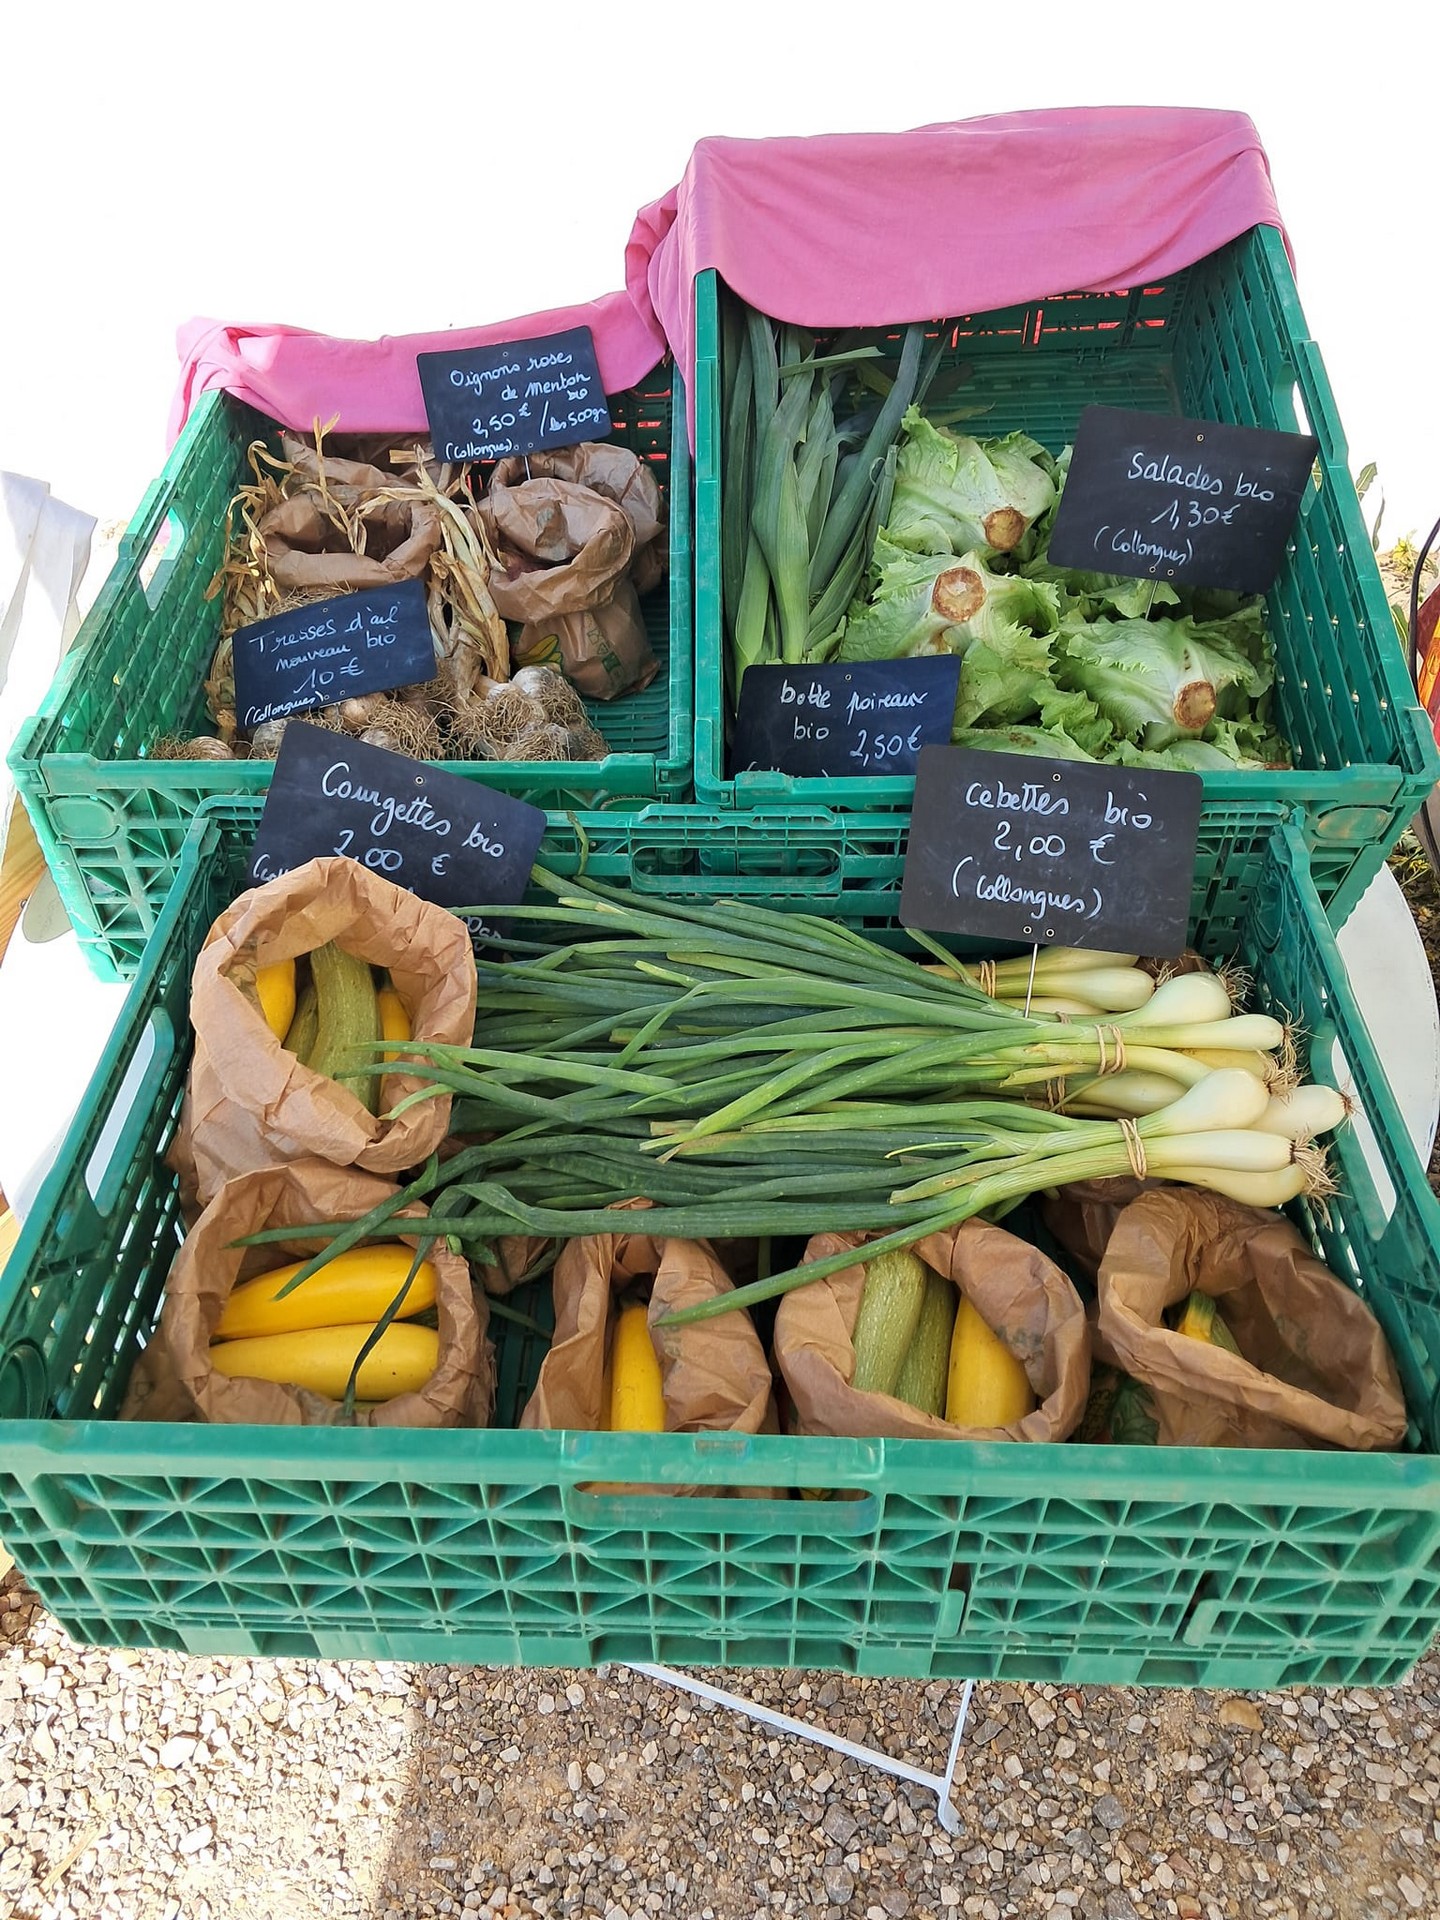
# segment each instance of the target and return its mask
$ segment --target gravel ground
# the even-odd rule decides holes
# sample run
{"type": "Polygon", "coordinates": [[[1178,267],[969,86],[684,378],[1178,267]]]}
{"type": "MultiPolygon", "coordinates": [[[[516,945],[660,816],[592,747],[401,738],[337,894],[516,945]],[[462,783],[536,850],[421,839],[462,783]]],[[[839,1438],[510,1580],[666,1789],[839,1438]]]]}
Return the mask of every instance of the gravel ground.
{"type": "MultiPolygon", "coordinates": [[[[772,1913],[824,1920],[1152,1919],[1368,1920],[1440,1911],[1440,1652],[1394,1690],[1249,1695],[981,1685],[955,1791],[965,1831],[947,1837],[924,1790],[760,1727],[619,1667],[592,1672],[205,1658],[76,1648],[13,1573],[0,1594],[0,1914],[26,1920],[424,1920],[441,1915],[747,1920],[772,1913]]],[[[713,1681],[935,1771],[943,1768],[959,1690],[948,1684],[846,1679],[818,1673],[730,1673],[713,1681]]]]}

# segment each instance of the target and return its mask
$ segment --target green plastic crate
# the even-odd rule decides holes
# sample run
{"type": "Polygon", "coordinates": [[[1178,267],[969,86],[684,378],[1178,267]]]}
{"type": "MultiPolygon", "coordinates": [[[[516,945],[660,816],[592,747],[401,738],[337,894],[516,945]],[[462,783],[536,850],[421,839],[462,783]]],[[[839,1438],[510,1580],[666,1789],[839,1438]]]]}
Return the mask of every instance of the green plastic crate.
{"type": "MultiPolygon", "coordinates": [[[[196,823],[159,929],[83,1108],[0,1280],[0,1535],[48,1606],[80,1641],[205,1652],[589,1666],[606,1660],[831,1668],[864,1673],[1239,1687],[1392,1683],[1409,1670],[1440,1623],[1440,1219],[1361,1020],[1310,879],[1299,832],[1276,813],[1237,816],[1197,890],[1196,939],[1252,968],[1261,1000],[1299,1017],[1321,1078],[1339,1040],[1365,1125],[1384,1150],[1383,1199],[1352,1136],[1336,1149],[1341,1192],[1325,1214],[1297,1213],[1332,1266],[1369,1298],[1394,1345],[1413,1415],[1409,1450],[1385,1455],[665,1435],[142,1426],[111,1420],[181,1235],[175,1184],[163,1161],[182,1095],[191,959],[212,916],[237,890],[256,811],[214,802],[196,823]],[[838,1502],[593,1495],[593,1481],[843,1488],[859,1497],[838,1502]]],[[[601,873],[631,865],[653,889],[701,899],[728,889],[700,860],[709,825],[683,809],[634,821],[594,818],[551,834],[545,856],[574,866],[584,829],[601,873]]],[[[513,1421],[535,1376],[544,1340],[499,1323],[500,1420],[513,1421]]],[[[845,896],[868,919],[875,897],[863,883],[845,896]]],[[[543,1282],[519,1302],[547,1313],[543,1282]]],[[[791,830],[751,819],[751,838],[791,830]]]]}
{"type": "MultiPolygon", "coordinates": [[[[950,336],[942,364],[967,363],[974,369],[965,393],[988,410],[969,424],[980,434],[1022,429],[1054,451],[1073,438],[1082,408],[1097,402],[1293,431],[1307,428],[1319,438],[1318,484],[1308,491],[1284,566],[1268,597],[1268,620],[1276,643],[1278,715],[1302,765],[1289,773],[1205,773],[1205,805],[1277,802],[1303,810],[1305,838],[1321,854],[1315,877],[1332,920],[1339,925],[1440,775],[1440,755],[1410,682],[1351,480],[1346,445],[1318,349],[1310,339],[1280,235],[1262,225],[1161,284],[1110,294],[1075,294],[944,322],[950,336]]],[[[721,392],[717,278],[709,271],[697,284],[696,449],[696,794],[701,803],[750,809],[909,809],[913,777],[800,778],[765,771],[725,778],[727,713],[720,575],[721,392]]]]}
{"type": "MultiPolygon", "coordinates": [[[[266,793],[273,763],[152,761],[146,757],[158,738],[210,731],[202,687],[219,634],[220,600],[205,597],[224,553],[226,506],[249,474],[245,449],[259,436],[279,450],[276,423],[224,393],[204,395],[129,526],[110,576],[39,708],[17,736],[8,761],[69,916],[94,970],[105,978],[132,978],[171,882],[187,827],[201,802],[211,795],[266,793]]],[[[443,762],[445,769],[551,808],[640,808],[647,800],[688,798],[692,760],[693,678],[690,466],[682,383],[667,360],[639,385],[609,399],[613,439],[653,462],[669,509],[670,568],[667,582],[640,603],[661,671],[643,692],[586,705],[613,750],[599,763],[443,762]]]]}

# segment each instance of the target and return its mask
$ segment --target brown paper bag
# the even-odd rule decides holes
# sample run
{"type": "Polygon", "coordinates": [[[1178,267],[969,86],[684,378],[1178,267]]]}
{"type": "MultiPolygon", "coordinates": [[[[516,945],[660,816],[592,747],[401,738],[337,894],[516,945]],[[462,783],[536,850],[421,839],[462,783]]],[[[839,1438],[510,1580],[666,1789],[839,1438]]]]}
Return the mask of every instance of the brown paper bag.
{"type": "Polygon", "coordinates": [[[559,478],[587,488],[619,504],[630,522],[635,545],[629,567],[631,582],[639,595],[648,592],[665,575],[667,557],[660,490],[650,464],[614,441],[589,443],[531,453],[527,459],[513,456],[497,463],[491,483],[515,488],[526,478],[559,478]]]}
{"type": "Polygon", "coordinates": [[[258,527],[267,569],[276,585],[287,592],[335,594],[385,586],[422,575],[443,541],[440,509],[417,490],[409,499],[375,499],[403,482],[396,473],[326,454],[322,464],[314,449],[292,439],[286,442],[286,454],[307,481],[263,516],[258,527]],[[327,495],[363,526],[364,552],[358,554],[338,516],[327,503],[327,495]]]}
{"type": "Polygon", "coordinates": [[[1079,1271],[1094,1281],[1115,1223],[1126,1206],[1141,1194],[1167,1184],[1157,1180],[1140,1180],[1127,1175],[1073,1183],[1040,1194],[1039,1213],[1044,1226],[1079,1271]]]}
{"type": "MultiPolygon", "coordinates": [[[[304,954],[332,939],[370,963],[385,968],[409,1011],[414,1038],[467,1045],[473,1033],[477,977],[469,935],[459,918],[346,858],[318,858],[242,895],[213,923],[194,965],[191,1000],[195,1048],[171,1164],[180,1175],[187,1206],[204,1205],[229,1177],[261,1167],[309,1156],[388,1175],[413,1167],[435,1150],[449,1126],[450,1095],[423,1100],[394,1121],[371,1115],[349,1088],[302,1065],[269,1030],[255,1001],[243,990],[261,966],[304,954]]],[[[404,1071],[385,1074],[380,1090],[380,1114],[424,1082],[404,1071]]]]}
{"type": "Polygon", "coordinates": [[[1384,1334],[1365,1303],[1316,1258],[1298,1231],[1279,1213],[1245,1206],[1221,1196],[1176,1186],[1144,1194],[1124,1210],[1112,1231],[1098,1277],[1100,1334],[1123,1369],[1148,1391],[1162,1445],[1387,1448],[1399,1445],[1407,1426],[1403,1393],[1384,1334]],[[1194,1289],[1213,1296],[1242,1356],[1170,1331],[1161,1316],[1194,1289]]]}
{"type": "Polygon", "coordinates": [[[441,493],[448,493],[461,470],[459,464],[435,460],[432,439],[420,433],[323,434],[323,463],[312,436],[281,431],[281,453],[306,483],[318,485],[323,473],[325,489],[349,507],[376,491],[376,473],[385,488],[417,487],[421,470],[441,493]],[[351,481],[346,476],[346,462],[361,470],[351,481]]]}
{"type": "MultiPolygon", "coordinates": [[[[776,1431],[770,1370],[761,1343],[747,1312],[739,1310],[679,1328],[656,1326],[666,1313],[732,1291],[732,1285],[707,1242],[658,1239],[637,1232],[579,1237],[564,1244],[554,1271],[555,1328],[551,1347],[520,1421],[521,1428],[566,1428],[597,1432],[604,1425],[604,1381],[612,1298],[636,1280],[653,1279],[647,1318],[661,1364],[667,1432],[729,1431],[751,1433],[776,1431]]],[[[718,1488],[666,1487],[665,1492],[716,1494],[718,1488]]]]}
{"type": "Polygon", "coordinates": [[[487,1263],[478,1263],[479,1276],[487,1294],[502,1298],[526,1281],[540,1275],[556,1258],[556,1242],[543,1237],[518,1235],[501,1237],[494,1242],[494,1259],[487,1263]]]}
{"type": "Polygon", "coordinates": [[[568,679],[589,697],[607,699],[648,684],[659,668],[646,636],[635,589],[626,575],[634,552],[634,531],[623,507],[599,493],[567,480],[550,478],[508,486],[494,482],[478,514],[502,565],[490,574],[491,594],[499,614],[522,627],[512,649],[516,664],[559,664],[568,679]]]}
{"type": "MultiPolygon", "coordinates": [[[[1069,1278],[1036,1248],[999,1227],[972,1220],[955,1229],[917,1240],[911,1251],[964,1294],[1024,1366],[1039,1403],[1032,1413],[1004,1428],[965,1429],[922,1412],[893,1396],[855,1391],[849,1384],[854,1368],[853,1333],[864,1285],[863,1261],[782,1296],[775,1324],[774,1351],[795,1411],[793,1431],[814,1434],[907,1438],[1057,1441],[1066,1439],[1084,1412],[1089,1382],[1089,1348],[1084,1308],[1069,1278]]],[[[807,1264],[850,1249],[861,1251],[878,1234],[822,1233],[812,1237],[803,1256],[807,1264]]]]}
{"type": "MultiPolygon", "coordinates": [[[[167,1279],[159,1328],[137,1363],[121,1413],[121,1418],[289,1425],[335,1425],[342,1416],[341,1403],[306,1389],[257,1379],[228,1377],[213,1370],[208,1345],[227,1298],[236,1283],[305,1257],[315,1248],[304,1240],[245,1249],[231,1245],[236,1238],[267,1228],[356,1219],[397,1191],[391,1183],[321,1161],[302,1161],[240,1176],[223,1186],[189,1232],[167,1279]]],[[[494,1404],[495,1374],[485,1298],[472,1285],[466,1260],[447,1251],[443,1241],[429,1241],[426,1254],[436,1269],[440,1360],[423,1388],[355,1413],[355,1424],[374,1427],[488,1425],[494,1404]]],[[[418,1204],[406,1209],[400,1220],[424,1217],[428,1209],[418,1204]]]]}
{"type": "Polygon", "coordinates": [[[656,675],[659,664],[651,648],[633,586],[624,578],[617,583],[611,599],[603,605],[526,624],[512,640],[512,658],[516,667],[557,665],[574,687],[591,698],[607,700],[629,691],[641,691],[656,675]]]}

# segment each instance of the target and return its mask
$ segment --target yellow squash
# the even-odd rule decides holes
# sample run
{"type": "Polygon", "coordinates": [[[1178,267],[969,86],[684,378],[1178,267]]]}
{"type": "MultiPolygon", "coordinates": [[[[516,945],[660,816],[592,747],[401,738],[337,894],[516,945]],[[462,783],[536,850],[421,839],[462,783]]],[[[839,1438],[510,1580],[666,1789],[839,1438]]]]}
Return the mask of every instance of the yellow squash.
{"type": "Polygon", "coordinates": [[[255,977],[255,989],[262,1013],[272,1033],[283,1042],[296,1010],[296,978],[294,959],[259,967],[255,977]]]}
{"type": "MultiPolygon", "coordinates": [[[[210,1359],[216,1371],[226,1376],[255,1378],[304,1388],[341,1400],[359,1351],[374,1330],[373,1324],[351,1324],[220,1342],[210,1348],[210,1359]]],[[[357,1401],[382,1402],[421,1387],[438,1365],[439,1337],[433,1329],[396,1323],[388,1327],[359,1369],[355,1390],[357,1401]]]]}
{"type": "Polygon", "coordinates": [[[957,1310],[950,1351],[950,1365],[945,1417],[949,1423],[966,1427],[1007,1426],[1035,1409],[1036,1400],[1023,1366],[987,1324],[968,1297],[962,1296],[957,1310]]]}
{"type": "Polygon", "coordinates": [[[665,1430],[665,1413],[661,1367],[648,1328],[646,1306],[634,1302],[621,1308],[611,1337],[605,1426],[612,1431],[660,1432],[665,1430]]]}
{"type": "MultiPolygon", "coordinates": [[[[377,994],[377,1001],[380,1023],[380,1038],[389,1041],[410,1041],[413,1037],[410,1019],[404,1002],[393,986],[387,985],[380,988],[377,994]]],[[[381,1057],[386,1060],[393,1060],[398,1057],[395,1052],[388,1051],[381,1057]]]]}
{"type": "MultiPolygon", "coordinates": [[[[404,1244],[353,1247],[325,1264],[282,1299],[275,1298],[304,1264],[296,1262],[241,1283],[231,1292],[212,1337],[221,1340],[285,1333],[329,1326],[378,1321],[403,1287],[414,1258],[414,1251],[404,1244]]],[[[435,1303],[436,1273],[428,1259],[417,1270],[398,1313],[403,1319],[417,1315],[435,1303]]]]}
{"type": "Polygon", "coordinates": [[[1186,1299],[1175,1330],[1182,1335],[1215,1346],[1239,1356],[1240,1350],[1228,1326],[1218,1311],[1215,1300],[1210,1296],[1198,1290],[1193,1290],[1186,1299]]]}

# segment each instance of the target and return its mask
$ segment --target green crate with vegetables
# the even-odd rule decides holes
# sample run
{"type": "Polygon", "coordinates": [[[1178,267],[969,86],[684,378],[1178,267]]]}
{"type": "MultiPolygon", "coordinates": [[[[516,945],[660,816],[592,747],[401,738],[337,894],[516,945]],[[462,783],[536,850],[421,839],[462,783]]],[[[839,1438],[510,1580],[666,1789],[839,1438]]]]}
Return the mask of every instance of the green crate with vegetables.
{"type": "MultiPolygon", "coordinates": [[[[895,923],[899,861],[861,871],[819,824],[735,814],[778,887],[735,901],[733,877],[713,870],[714,817],[677,810],[552,824],[506,960],[484,959],[478,1049],[429,1049],[462,1153],[435,1163],[427,1203],[444,1216],[395,1222],[418,1248],[435,1244],[442,1288],[455,1245],[479,1262],[497,1230],[612,1250],[551,1281],[490,1275],[490,1421],[424,1427],[357,1405],[355,1425],[118,1419],[138,1358],[153,1347],[184,1218],[172,1153],[191,1064],[191,981],[200,945],[243,886],[260,803],[211,801],[192,825],[178,879],[99,1072],[0,1282],[0,1523],[8,1549],[67,1629],[82,1641],[194,1651],[587,1665],[606,1660],[1236,1687],[1382,1683],[1397,1679],[1440,1624],[1440,1221],[1321,913],[1300,835],[1279,811],[1234,812],[1222,845],[1203,837],[1189,935],[1209,961],[1243,966],[1254,983],[1208,1077],[1190,1031],[1199,1001],[1227,990],[1212,970],[1141,988],[1132,966],[1049,956],[1036,981],[997,955],[991,973],[910,946],[895,923]],[[1287,1133],[1270,1156],[1294,1195],[1270,1229],[1336,1286],[1391,1354],[1409,1415],[1365,1451],[1334,1443],[1136,1446],[1168,1415],[1084,1403],[1079,1285],[1046,1252],[1045,1231],[1018,1214],[972,1229],[958,1224],[982,1177],[996,1201],[1062,1176],[1134,1171],[1138,1141],[1159,1171],[1171,1122],[1059,1113],[1047,1100],[994,1111],[1000,1081],[1030,1073],[1088,1083],[1094,1108],[1119,1087],[1124,1070],[1193,1077],[1213,1103],[1251,1052],[1288,1028],[1319,1088],[1341,1085],[1386,1171],[1342,1128],[1329,1149],[1334,1191],[1313,1184],[1287,1133]],[[786,1354],[773,1414],[757,1394],[708,1431],[655,1428],[654,1373],[637,1377],[627,1348],[604,1419],[598,1367],[587,1381],[593,1419],[536,1402],[546,1356],[593,1324],[575,1318],[577,1299],[614,1298],[618,1318],[668,1275],[635,1241],[680,1226],[713,1234],[728,1277],[699,1276],[693,1262],[663,1312],[688,1331],[736,1323],[749,1273],[730,1235],[773,1234],[774,1275],[809,1247],[813,1284],[752,1308],[745,1366],[756,1336],[786,1354]],[[909,1435],[937,1413],[942,1361],[950,1437],[895,1437],[897,1427],[836,1425],[847,1388],[796,1359],[817,1343],[794,1314],[807,1299],[852,1318],[884,1225],[903,1211],[926,1272],[885,1278],[875,1389],[854,1395],[909,1435]],[[1055,1377],[1031,1353],[1025,1395],[1004,1308],[1042,1274],[1055,1377]],[[904,1089],[904,1177],[878,1171],[887,1114],[852,1106],[904,1089]],[[604,1205],[644,1180],[651,1208],[620,1214],[604,1205]],[[774,1071],[756,1072],[761,1040],[783,1042],[774,1071]],[[1091,1006],[1065,1023],[1036,1003],[1091,1006]]],[[[1137,1371],[1145,1342],[1182,1340],[1208,1379],[1233,1358],[1171,1309],[1135,1321],[1137,1371]]],[[[292,1213],[259,1236],[275,1268],[295,1279],[324,1214],[292,1213]]],[[[372,1317],[389,1278],[342,1276],[343,1310],[372,1317]]],[[[1226,1294],[1211,1313],[1246,1347],[1255,1332],[1226,1294]]],[[[254,1323],[206,1321],[217,1350],[254,1323]]]]}
{"type": "MultiPolygon", "coordinates": [[[[611,398],[612,438],[589,450],[590,501],[603,486],[658,506],[665,525],[622,581],[635,681],[613,697],[579,696],[547,660],[520,665],[521,627],[500,612],[497,571],[532,590],[547,571],[518,553],[483,510],[496,496],[493,470],[415,464],[415,434],[346,443],[350,458],[281,433],[274,422],[224,392],[204,395],[127,529],[113,569],[34,717],[22,726],[8,761],[66,908],[93,968],[109,978],[131,978],[169,887],[190,818],[207,797],[267,791],[283,720],[251,729],[238,725],[227,637],[235,627],[367,583],[378,567],[420,565],[439,662],[436,682],[302,714],[552,808],[632,810],[689,796],[693,745],[689,456],[682,390],[667,360],[635,388],[611,398]],[[373,462],[403,446],[412,454],[390,483],[373,462]]],[[[534,464],[572,472],[584,447],[534,464]]],[[[598,670],[609,641],[597,638],[588,664],[598,670]]],[[[623,507],[608,496],[595,503],[615,521],[623,507]]],[[[614,549],[615,528],[601,524],[594,539],[614,549]]]]}
{"type": "Polygon", "coordinates": [[[954,738],[963,745],[1199,771],[1207,801],[1272,801],[1301,809],[1331,913],[1347,912],[1440,772],[1412,692],[1348,471],[1345,443],[1277,230],[1259,226],[1164,282],[1123,293],[1075,295],[915,326],[818,335],[755,314],[709,272],[697,281],[697,794],[708,803],[760,808],[905,809],[914,780],[890,775],[800,778],[768,770],[726,770],[738,681],[754,662],[879,661],[947,649],[962,656],[954,738]],[[1080,414],[1092,402],[1317,435],[1321,448],[1279,576],[1263,598],[1054,567],[1046,552],[1080,414]]]}

